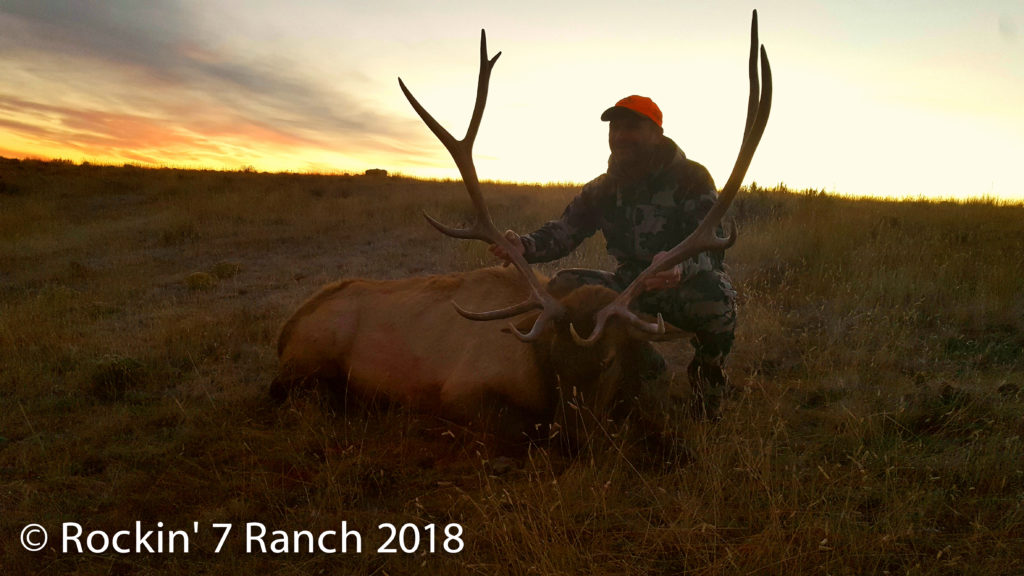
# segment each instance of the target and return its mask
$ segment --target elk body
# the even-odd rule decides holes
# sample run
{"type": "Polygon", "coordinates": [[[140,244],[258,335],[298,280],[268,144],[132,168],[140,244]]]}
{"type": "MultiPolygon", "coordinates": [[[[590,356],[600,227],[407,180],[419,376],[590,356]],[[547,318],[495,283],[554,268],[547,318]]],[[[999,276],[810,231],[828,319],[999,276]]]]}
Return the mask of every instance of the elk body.
{"type": "MultiPolygon", "coordinates": [[[[392,401],[460,422],[475,424],[508,442],[549,434],[548,425],[556,421],[569,435],[577,435],[580,415],[558,413],[567,401],[589,413],[610,415],[627,411],[639,390],[638,375],[648,342],[633,335],[624,324],[613,325],[594,346],[579,346],[572,337],[570,324],[590,330],[595,314],[617,295],[605,287],[585,287],[561,296],[567,314],[551,322],[535,341],[522,343],[493,323],[467,321],[450,303],[476,307],[516,304],[528,294],[528,287],[514,268],[491,267],[463,273],[382,281],[356,279],[330,284],[302,305],[282,329],[278,348],[281,370],[270,392],[282,399],[296,383],[318,381],[331,389],[364,399],[392,401]]],[[[512,319],[522,330],[533,324],[539,313],[529,311],[512,319]]]]}
{"type": "Polygon", "coordinates": [[[416,112],[450,152],[459,169],[475,210],[475,221],[468,229],[452,229],[427,216],[429,223],[446,235],[504,245],[514,266],[479,269],[465,273],[384,281],[349,279],[329,285],[305,302],[283,326],[278,345],[280,371],[270,389],[273,396],[283,399],[295,385],[317,381],[338,392],[364,399],[382,399],[462,422],[476,423],[504,438],[515,439],[547,432],[552,423],[576,437],[584,414],[596,417],[595,422],[630,411],[639,392],[639,375],[652,340],[686,336],[658,318],[643,317],[630,310],[630,303],[642,292],[643,279],[705,251],[730,247],[736,235],[721,239],[714,233],[740,186],[767,121],[771,100],[771,76],[765,51],[760,48],[761,90],[759,95],[757,22],[755,11],[751,27],[750,96],[743,141],[733,172],[712,208],[697,229],[620,293],[598,286],[584,286],[564,294],[547,290],[547,279],[535,272],[492,224],[472,159],[472,147],[483,113],[491,71],[499,55],[488,58],[485,35],[481,35],[480,72],[475,107],[465,138],[456,141],[419,103],[400,80],[400,86],[416,112]],[[509,319],[507,329],[490,321],[509,319]]]}

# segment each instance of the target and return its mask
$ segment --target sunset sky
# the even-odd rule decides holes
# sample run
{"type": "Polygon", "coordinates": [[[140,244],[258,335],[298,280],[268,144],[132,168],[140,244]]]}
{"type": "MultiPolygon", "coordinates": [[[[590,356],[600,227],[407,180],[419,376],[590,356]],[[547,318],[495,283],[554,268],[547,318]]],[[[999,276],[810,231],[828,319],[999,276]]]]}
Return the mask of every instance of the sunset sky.
{"type": "Polygon", "coordinates": [[[475,91],[480,28],[486,28],[491,53],[501,52],[476,148],[477,167],[482,179],[528,182],[584,182],[603,172],[607,159],[607,125],[598,119],[602,110],[632,92],[652,97],[664,111],[666,133],[724,184],[738,149],[745,112],[749,13],[755,6],[776,82],[772,118],[745,181],[858,195],[1024,198],[1024,3],[1020,0],[961,1],[607,2],[346,1],[192,0],[0,0],[0,156],[211,168],[338,172],[382,168],[414,177],[458,177],[452,161],[408,105],[397,86],[399,75],[437,119],[460,138],[469,119],[475,91]]]}

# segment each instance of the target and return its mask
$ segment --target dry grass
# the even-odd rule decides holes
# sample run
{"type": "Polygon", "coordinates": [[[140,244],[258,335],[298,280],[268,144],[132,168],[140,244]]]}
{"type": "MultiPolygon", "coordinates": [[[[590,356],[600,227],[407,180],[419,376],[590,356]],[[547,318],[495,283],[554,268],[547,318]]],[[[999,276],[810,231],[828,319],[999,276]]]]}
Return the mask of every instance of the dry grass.
{"type": "MultiPolygon", "coordinates": [[[[275,365],[275,332],[291,310],[320,285],[343,276],[397,277],[472,268],[489,262],[482,246],[443,238],[421,221],[419,210],[456,222],[467,210],[460,184],[388,178],[153,170],[0,160],[0,565],[4,573],[149,574],[363,573],[530,574],[1020,574],[1024,563],[1024,207],[991,203],[895,203],[756,189],[741,196],[733,210],[742,236],[728,258],[741,295],[741,324],[729,371],[739,387],[720,423],[676,422],[692,460],[683,465],[645,465],[620,450],[597,451],[572,462],[539,449],[512,461],[496,461],[465,431],[398,409],[381,414],[339,415],[309,397],[276,407],[265,396],[275,365]],[[217,555],[217,530],[203,529],[188,554],[61,554],[58,529],[64,521],[111,533],[138,522],[179,530],[230,522],[236,531],[217,555]],[[363,554],[246,554],[240,533],[246,522],[262,522],[271,530],[339,530],[342,520],[364,533],[363,554]],[[379,523],[462,524],[465,548],[460,554],[377,554],[379,523]],[[17,544],[22,527],[35,521],[52,532],[48,549],[31,555],[17,544]]],[[[488,190],[498,225],[526,231],[560,212],[573,189],[491,185],[488,190]]],[[[609,266],[599,238],[559,265],[609,266]]],[[[686,353],[668,348],[673,370],[684,372],[686,353]]],[[[672,382],[685,391],[685,375],[672,382]]]]}

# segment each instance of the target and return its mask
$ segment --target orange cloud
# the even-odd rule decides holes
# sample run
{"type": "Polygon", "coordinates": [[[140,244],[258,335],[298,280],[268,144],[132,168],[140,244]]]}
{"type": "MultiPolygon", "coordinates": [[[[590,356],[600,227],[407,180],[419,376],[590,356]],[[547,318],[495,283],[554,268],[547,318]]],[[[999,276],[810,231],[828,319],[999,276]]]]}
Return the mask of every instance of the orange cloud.
{"type": "Polygon", "coordinates": [[[219,38],[206,35],[194,12],[184,3],[122,5],[115,10],[99,5],[95,10],[57,0],[35,0],[0,6],[0,69],[17,74],[17,94],[6,86],[0,88],[0,148],[15,156],[59,157],[86,160],[235,168],[244,165],[272,165],[277,169],[301,169],[339,162],[338,169],[349,169],[386,155],[410,156],[429,141],[425,135],[406,137],[414,123],[410,118],[392,118],[378,112],[376,103],[361,93],[350,94],[328,79],[308,75],[304,67],[282,57],[253,59],[246,53],[231,52],[219,38]]]}

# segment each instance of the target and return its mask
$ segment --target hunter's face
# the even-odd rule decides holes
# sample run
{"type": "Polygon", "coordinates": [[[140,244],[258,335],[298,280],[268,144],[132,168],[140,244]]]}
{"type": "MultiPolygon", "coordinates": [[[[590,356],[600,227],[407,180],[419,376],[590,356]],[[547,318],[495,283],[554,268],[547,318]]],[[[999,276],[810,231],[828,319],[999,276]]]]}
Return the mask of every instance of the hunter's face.
{"type": "Polygon", "coordinates": [[[630,113],[622,113],[611,119],[609,125],[609,145],[612,155],[620,161],[627,163],[637,162],[652,153],[661,136],[661,130],[649,119],[630,113]]]}

